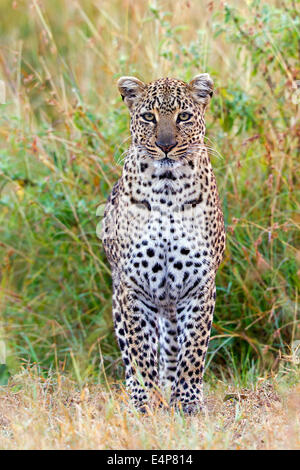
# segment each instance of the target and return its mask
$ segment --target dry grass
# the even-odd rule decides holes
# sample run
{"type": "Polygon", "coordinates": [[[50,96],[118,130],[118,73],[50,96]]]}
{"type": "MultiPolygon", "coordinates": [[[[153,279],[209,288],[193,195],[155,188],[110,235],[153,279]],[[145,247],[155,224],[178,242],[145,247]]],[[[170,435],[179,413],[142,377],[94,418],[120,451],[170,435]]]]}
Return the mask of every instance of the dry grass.
{"type": "Polygon", "coordinates": [[[278,378],[271,380],[261,380],[258,386],[252,389],[236,389],[222,382],[206,387],[207,406],[205,414],[187,418],[171,410],[157,411],[148,416],[140,416],[128,405],[126,394],[119,385],[108,388],[90,385],[79,391],[74,382],[65,377],[43,379],[31,370],[24,370],[21,374],[15,376],[8,386],[0,389],[0,449],[7,449],[300,449],[300,384],[289,387],[278,378]]]}

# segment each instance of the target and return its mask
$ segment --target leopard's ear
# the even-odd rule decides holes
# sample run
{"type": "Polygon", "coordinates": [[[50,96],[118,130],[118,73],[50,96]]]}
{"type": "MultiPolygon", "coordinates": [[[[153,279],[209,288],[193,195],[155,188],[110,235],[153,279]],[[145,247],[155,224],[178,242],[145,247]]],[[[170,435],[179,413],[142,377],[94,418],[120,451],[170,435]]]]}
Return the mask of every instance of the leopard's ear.
{"type": "Polygon", "coordinates": [[[126,76],[120,78],[117,83],[118,87],[120,93],[122,98],[128,107],[130,110],[134,103],[137,98],[144,90],[146,85],[141,81],[134,77],[126,76]]]}
{"type": "Polygon", "coordinates": [[[193,98],[199,103],[205,106],[209,103],[210,100],[213,95],[213,90],[214,86],[213,81],[208,73],[204,73],[194,77],[189,83],[189,86],[191,90],[193,98]]]}

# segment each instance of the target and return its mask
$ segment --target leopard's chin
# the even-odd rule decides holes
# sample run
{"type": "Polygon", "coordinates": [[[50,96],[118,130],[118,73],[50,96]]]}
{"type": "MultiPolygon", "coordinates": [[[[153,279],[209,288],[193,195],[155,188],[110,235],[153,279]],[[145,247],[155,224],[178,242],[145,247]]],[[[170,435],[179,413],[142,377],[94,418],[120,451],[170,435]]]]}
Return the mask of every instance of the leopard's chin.
{"type": "Polygon", "coordinates": [[[159,161],[161,164],[168,165],[173,164],[176,160],[172,158],[166,156],[166,157],[161,158],[159,161]]]}
{"type": "Polygon", "coordinates": [[[171,168],[176,168],[181,165],[181,162],[177,160],[168,157],[164,157],[159,160],[155,160],[154,162],[154,166],[157,168],[162,168],[166,167],[171,168]]]}

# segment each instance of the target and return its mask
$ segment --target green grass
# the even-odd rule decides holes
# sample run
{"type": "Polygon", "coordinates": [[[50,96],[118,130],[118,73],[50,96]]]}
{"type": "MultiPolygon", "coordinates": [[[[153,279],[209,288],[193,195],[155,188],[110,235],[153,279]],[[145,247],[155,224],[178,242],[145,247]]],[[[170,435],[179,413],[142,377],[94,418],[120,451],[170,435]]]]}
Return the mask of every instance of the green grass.
{"type": "Polygon", "coordinates": [[[197,2],[139,2],[115,1],[90,2],[33,1],[30,7],[26,1],[11,2],[3,0],[0,7],[2,44],[0,52],[0,78],[6,83],[7,101],[0,108],[0,245],[2,266],[0,283],[1,333],[6,345],[8,369],[14,375],[22,364],[37,364],[41,373],[47,375],[49,369],[72,372],[80,386],[87,381],[104,381],[106,376],[121,378],[123,370],[111,320],[111,281],[109,269],[96,229],[100,219],[95,212],[105,201],[122,168],[123,153],[128,146],[129,118],[115,85],[118,76],[134,74],[145,81],[168,75],[186,80],[201,72],[209,72],[215,80],[216,92],[207,115],[207,140],[223,206],[227,231],[227,253],[217,276],[217,302],[211,341],[207,358],[207,378],[230,378],[241,385],[257,381],[259,375],[269,375],[298,361],[294,342],[299,339],[298,297],[300,256],[299,251],[299,93],[296,81],[299,77],[299,17],[296,13],[297,2],[288,0],[279,6],[276,2],[229,2],[225,7],[216,1],[210,8],[197,2]]]}

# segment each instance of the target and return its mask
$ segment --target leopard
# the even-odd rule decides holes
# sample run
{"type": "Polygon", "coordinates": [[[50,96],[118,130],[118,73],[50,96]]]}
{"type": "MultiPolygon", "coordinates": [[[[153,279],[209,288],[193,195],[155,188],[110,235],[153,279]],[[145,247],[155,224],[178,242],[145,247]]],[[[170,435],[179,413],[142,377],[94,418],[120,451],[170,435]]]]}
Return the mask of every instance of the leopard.
{"type": "Polygon", "coordinates": [[[203,384],[204,366],[211,332],[216,296],[215,276],[224,256],[226,239],[223,214],[205,137],[206,128],[205,113],[214,91],[213,81],[208,73],[201,73],[188,82],[173,78],[162,78],[146,83],[135,77],[125,76],[119,79],[117,85],[122,99],[129,109],[131,142],[125,154],[121,177],[114,185],[106,203],[102,224],[101,236],[105,253],[111,267],[112,277],[112,312],[115,333],[124,365],[126,387],[132,403],[142,413],[148,412],[151,407],[165,404],[190,416],[204,411],[203,384]]]}

